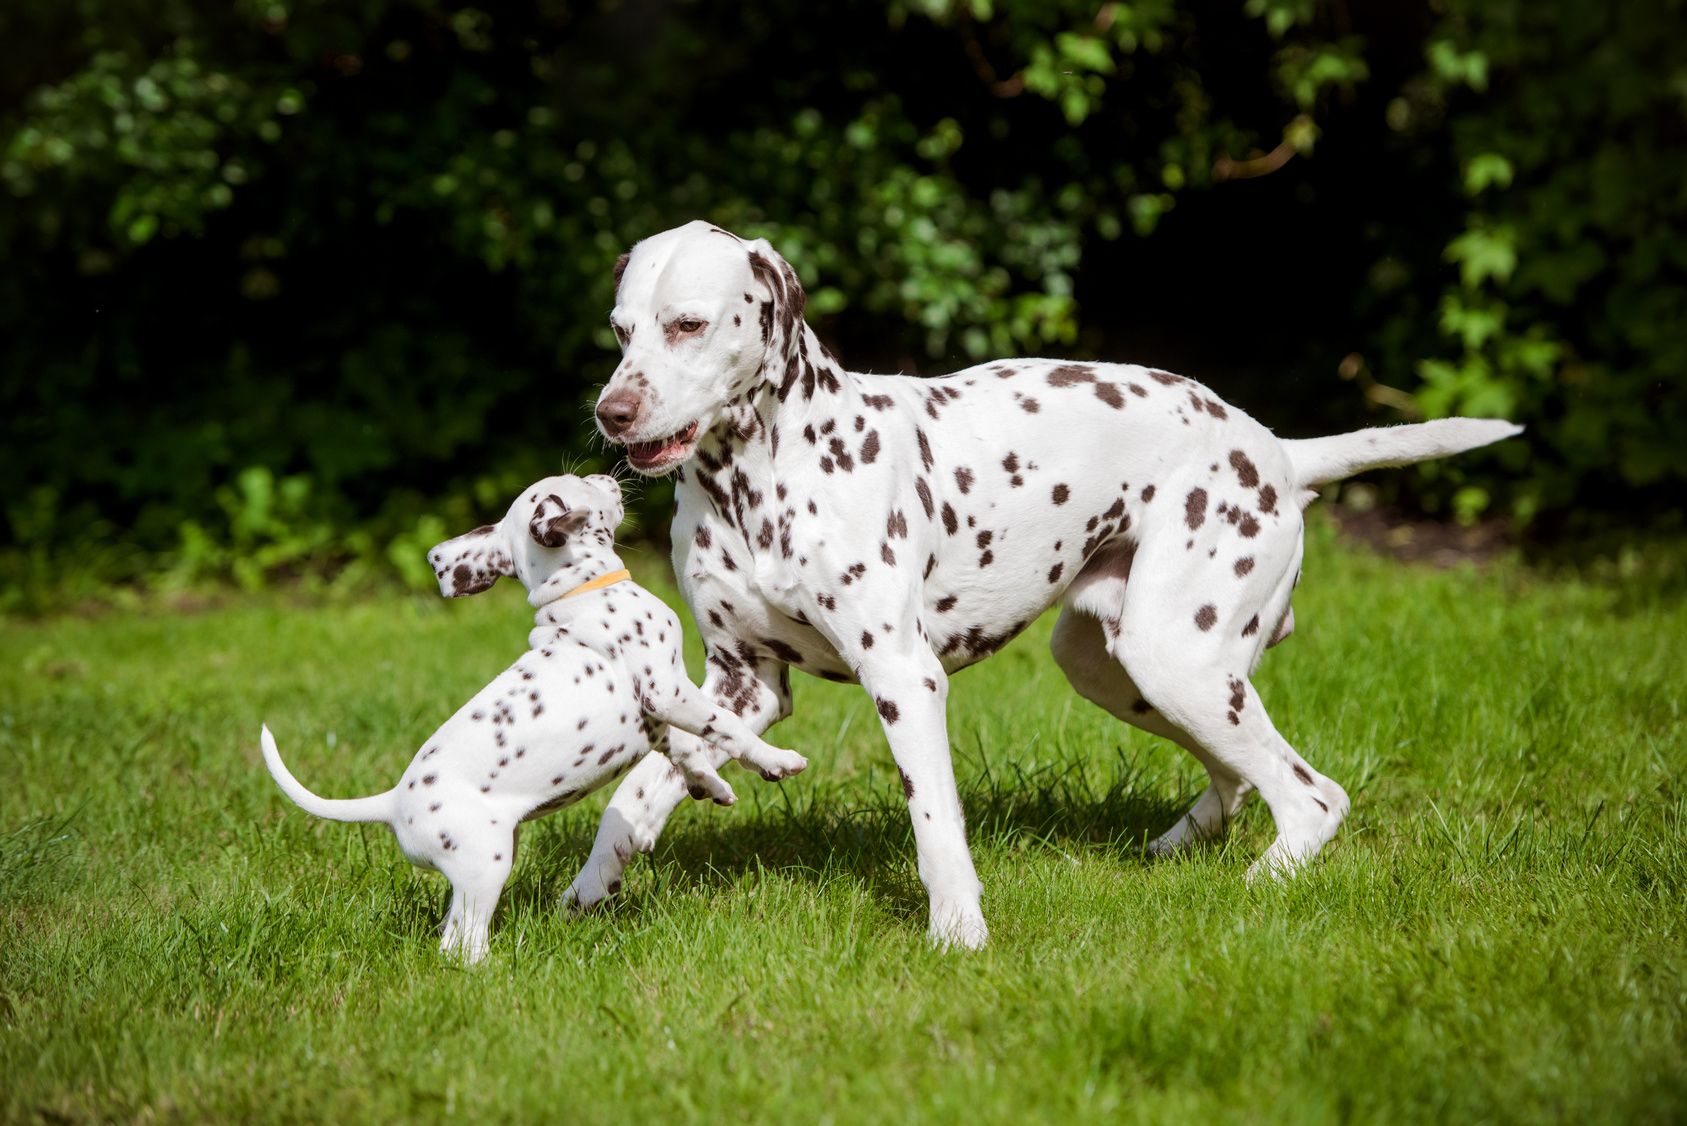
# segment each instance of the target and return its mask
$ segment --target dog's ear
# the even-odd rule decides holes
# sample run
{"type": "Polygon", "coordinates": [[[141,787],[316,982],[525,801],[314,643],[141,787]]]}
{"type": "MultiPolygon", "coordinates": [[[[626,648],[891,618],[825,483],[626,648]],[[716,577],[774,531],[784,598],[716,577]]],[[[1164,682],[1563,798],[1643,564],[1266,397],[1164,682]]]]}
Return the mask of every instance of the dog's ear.
{"type": "Polygon", "coordinates": [[[435,546],[427,555],[445,597],[458,597],[478,593],[490,588],[500,576],[514,577],[515,573],[511,552],[502,531],[495,525],[486,525],[435,546]]]}
{"type": "Polygon", "coordinates": [[[587,524],[590,515],[589,510],[581,508],[571,509],[554,493],[545,497],[538,506],[529,524],[529,532],[534,541],[542,546],[553,548],[560,547],[568,536],[578,532],[587,524]]]}
{"type": "Polygon", "coordinates": [[[630,251],[621,254],[616,261],[613,268],[613,280],[614,288],[618,292],[624,274],[630,259],[630,251]]]}
{"type": "Polygon", "coordinates": [[[794,269],[764,238],[749,242],[749,262],[755,278],[768,291],[769,299],[761,305],[761,318],[764,341],[772,345],[776,354],[784,354],[795,348],[806,305],[806,294],[794,269]]]}

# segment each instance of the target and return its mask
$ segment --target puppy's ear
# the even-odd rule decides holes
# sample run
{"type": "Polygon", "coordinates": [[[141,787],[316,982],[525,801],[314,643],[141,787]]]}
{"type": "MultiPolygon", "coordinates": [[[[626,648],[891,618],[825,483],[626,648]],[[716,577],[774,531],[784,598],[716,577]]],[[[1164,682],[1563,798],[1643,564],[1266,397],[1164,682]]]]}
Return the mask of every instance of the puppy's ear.
{"type": "Polygon", "coordinates": [[[562,546],[568,536],[581,530],[588,523],[590,512],[584,508],[569,509],[555,493],[545,497],[538,506],[529,524],[529,532],[534,541],[543,546],[553,548],[562,546]]]}
{"type": "Polygon", "coordinates": [[[458,597],[478,593],[490,588],[500,576],[514,577],[515,572],[509,546],[498,526],[486,525],[440,544],[429,551],[428,558],[445,597],[458,597]]]}
{"type": "Polygon", "coordinates": [[[795,348],[806,305],[806,294],[794,269],[764,238],[749,243],[749,263],[756,280],[768,291],[769,299],[762,304],[761,315],[764,336],[775,355],[785,355],[795,348]]]}
{"type": "Polygon", "coordinates": [[[630,260],[630,251],[621,254],[616,261],[613,268],[613,285],[618,293],[624,273],[630,260]]]}

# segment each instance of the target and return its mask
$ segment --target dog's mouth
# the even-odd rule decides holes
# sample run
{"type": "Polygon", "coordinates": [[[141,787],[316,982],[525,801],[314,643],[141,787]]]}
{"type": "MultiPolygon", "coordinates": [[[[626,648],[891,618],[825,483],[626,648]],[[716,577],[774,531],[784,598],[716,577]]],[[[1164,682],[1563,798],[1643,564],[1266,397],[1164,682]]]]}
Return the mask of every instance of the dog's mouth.
{"type": "Polygon", "coordinates": [[[658,440],[627,443],[626,450],[629,464],[638,472],[649,474],[660,474],[678,465],[690,456],[698,433],[698,422],[694,420],[679,432],[658,440]]]}

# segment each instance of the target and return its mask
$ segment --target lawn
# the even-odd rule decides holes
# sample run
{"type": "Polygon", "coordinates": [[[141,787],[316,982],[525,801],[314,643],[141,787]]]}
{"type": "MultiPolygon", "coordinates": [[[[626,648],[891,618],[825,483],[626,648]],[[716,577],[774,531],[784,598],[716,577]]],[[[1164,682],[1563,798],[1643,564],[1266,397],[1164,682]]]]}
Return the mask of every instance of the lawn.
{"type": "MultiPolygon", "coordinates": [[[[1169,862],[1144,859],[1140,841],[1166,827],[1202,785],[1192,759],[1120,725],[1071,694],[1045,651],[1051,618],[953,684],[950,727],[993,939],[982,954],[932,953],[899,785],[870,703],[858,690],[796,677],[796,713],[773,738],[811,756],[809,772],[777,787],[735,772],[738,806],[683,808],[611,911],[570,920],[556,902],[586,853],[604,795],[529,827],[485,965],[467,971],[439,961],[435,949],[446,884],[405,864],[385,830],[315,821],[282,799],[257,757],[258,723],[268,721],[298,776],[319,792],[345,796],[389,787],[423,738],[523,645],[528,617],[517,589],[452,603],[400,592],[337,605],[269,596],[183,614],[158,610],[0,623],[0,1113],[5,1119],[775,1121],[846,1122],[1680,1120],[1687,1112],[1687,742],[1682,723],[1687,605],[1663,587],[1548,577],[1511,562],[1439,573],[1341,548],[1318,523],[1296,603],[1297,634],[1268,656],[1257,681],[1281,731],[1355,799],[1349,821],[1312,870],[1287,885],[1245,886],[1242,872],[1273,835],[1265,808],[1251,803],[1226,842],[1169,862]]],[[[634,569],[665,595],[660,560],[640,554],[634,569]]]]}

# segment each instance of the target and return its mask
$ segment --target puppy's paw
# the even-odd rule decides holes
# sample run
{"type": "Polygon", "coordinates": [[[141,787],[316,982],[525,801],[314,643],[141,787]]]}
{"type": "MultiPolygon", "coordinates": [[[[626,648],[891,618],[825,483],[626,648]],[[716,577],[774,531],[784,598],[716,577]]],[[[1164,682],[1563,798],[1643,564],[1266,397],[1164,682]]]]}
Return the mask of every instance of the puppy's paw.
{"type": "Polygon", "coordinates": [[[762,743],[749,755],[745,757],[744,764],[755,771],[765,780],[775,782],[802,772],[808,765],[806,758],[797,752],[762,743]]]}
{"type": "Polygon", "coordinates": [[[679,764],[684,775],[688,793],[696,800],[713,800],[717,805],[730,806],[736,802],[736,795],[732,788],[707,761],[702,755],[679,764]]]}
{"type": "Polygon", "coordinates": [[[578,917],[594,911],[620,892],[621,882],[619,876],[605,878],[597,872],[582,872],[562,895],[560,905],[569,916],[578,917]]]}

